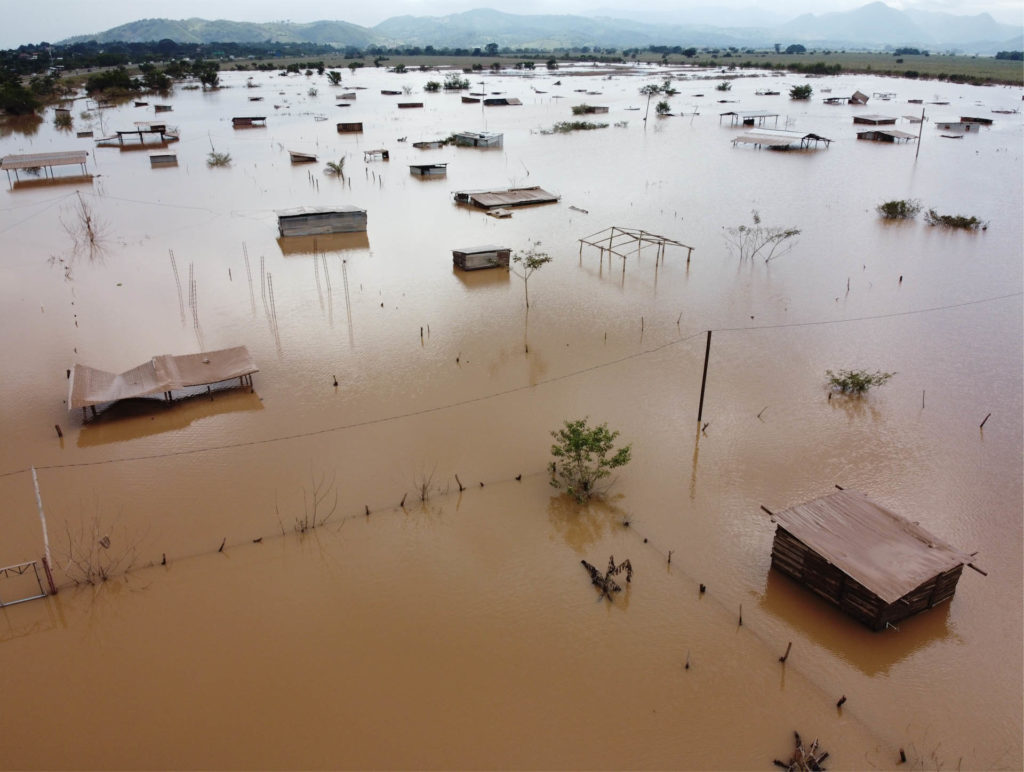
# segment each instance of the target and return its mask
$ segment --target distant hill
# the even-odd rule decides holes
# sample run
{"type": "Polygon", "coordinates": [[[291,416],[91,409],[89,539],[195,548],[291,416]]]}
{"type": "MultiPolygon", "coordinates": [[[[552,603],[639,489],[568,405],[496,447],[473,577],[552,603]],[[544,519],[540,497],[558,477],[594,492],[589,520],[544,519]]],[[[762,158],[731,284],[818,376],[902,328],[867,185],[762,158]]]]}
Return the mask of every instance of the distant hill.
{"type": "Polygon", "coordinates": [[[159,19],[145,19],[118,26],[100,33],[76,36],[60,42],[67,44],[90,41],[102,43],[121,42],[145,42],[169,39],[179,43],[204,44],[219,42],[256,43],[267,41],[286,43],[312,43],[330,45],[363,47],[379,42],[376,35],[366,28],[343,21],[321,21],[299,24],[283,22],[257,23],[192,18],[183,20],[159,19]]]}
{"type": "Polygon", "coordinates": [[[251,23],[193,18],[184,20],[144,19],[92,35],[77,36],[61,42],[144,42],[168,39],[181,43],[256,42],[311,43],[362,48],[370,45],[474,48],[497,42],[499,47],[544,49],[576,47],[627,48],[654,45],[741,47],[799,43],[825,47],[872,48],[907,46],[985,54],[1007,49],[1022,33],[1021,28],[997,23],[990,15],[959,16],[936,12],[902,11],[874,1],[853,11],[805,15],[778,24],[765,12],[741,16],[724,8],[719,14],[708,8],[659,12],[658,21],[631,19],[561,15],[518,15],[483,8],[439,17],[418,16],[393,17],[371,28],[340,21],[251,23]],[[715,18],[737,26],[715,26],[706,22],[715,18]]]}

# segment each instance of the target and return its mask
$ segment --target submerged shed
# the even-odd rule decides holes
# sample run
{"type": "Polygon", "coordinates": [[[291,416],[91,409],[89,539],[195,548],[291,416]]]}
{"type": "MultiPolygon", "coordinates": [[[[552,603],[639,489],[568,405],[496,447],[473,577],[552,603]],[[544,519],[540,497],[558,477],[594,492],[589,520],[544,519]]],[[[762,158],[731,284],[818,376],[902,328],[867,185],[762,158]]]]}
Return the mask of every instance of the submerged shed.
{"type": "Polygon", "coordinates": [[[853,124],[876,125],[894,125],[897,119],[894,117],[875,114],[869,115],[859,115],[853,117],[853,124]]]}
{"type": "Polygon", "coordinates": [[[409,164],[410,174],[425,176],[439,176],[446,175],[447,171],[447,162],[443,163],[423,164],[409,164]]]}
{"type": "Polygon", "coordinates": [[[10,183],[10,171],[15,171],[15,180],[18,181],[18,170],[33,169],[42,169],[44,174],[53,179],[53,167],[57,166],[74,165],[80,166],[81,177],[87,177],[86,163],[88,154],[86,151],[64,151],[62,152],[35,154],[13,154],[5,156],[0,160],[0,169],[5,170],[10,183]]]}
{"type": "Polygon", "coordinates": [[[487,209],[499,207],[511,207],[538,204],[553,203],[559,201],[559,196],[548,192],[537,186],[520,188],[511,188],[499,190],[473,190],[455,191],[453,195],[457,202],[469,204],[480,208],[487,209]]]}
{"type": "Polygon", "coordinates": [[[730,117],[730,126],[745,126],[750,127],[757,126],[759,127],[764,126],[768,119],[773,119],[773,126],[776,126],[780,114],[765,110],[758,110],[754,111],[742,111],[744,112],[730,111],[720,113],[720,124],[725,117],[730,117]]]}
{"type": "Polygon", "coordinates": [[[491,97],[483,99],[483,101],[486,106],[518,106],[523,104],[520,99],[512,97],[491,97]]]}
{"type": "Polygon", "coordinates": [[[872,501],[862,494],[851,490],[840,490],[834,493],[774,514],[777,525],[772,551],[772,566],[792,578],[873,630],[877,630],[952,598],[964,565],[970,565],[971,556],[950,546],[916,524],[872,501]]]}
{"type": "Polygon", "coordinates": [[[454,265],[464,271],[501,267],[509,268],[511,249],[506,247],[490,245],[476,246],[456,249],[452,251],[454,265]]]}
{"type": "Polygon", "coordinates": [[[336,124],[337,133],[363,133],[363,126],[362,122],[340,122],[336,124]]]}
{"type": "Polygon", "coordinates": [[[817,149],[819,144],[824,144],[826,150],[832,140],[828,138],[812,133],[804,133],[779,130],[754,130],[734,137],[732,141],[734,147],[738,144],[749,144],[759,148],[765,148],[773,150],[798,150],[817,149]]]}
{"type": "Polygon", "coordinates": [[[367,228],[367,211],[351,205],[340,205],[332,208],[305,207],[278,212],[279,235],[283,237],[294,236],[308,236],[332,233],[365,232],[367,228]]]}
{"type": "Polygon", "coordinates": [[[266,127],[266,116],[242,116],[240,117],[232,117],[232,123],[234,128],[266,127]]]}
{"type": "Polygon", "coordinates": [[[503,143],[503,134],[487,132],[462,132],[453,134],[456,146],[486,147],[501,147],[503,143]]]}
{"type": "Polygon", "coordinates": [[[851,96],[848,101],[849,104],[862,105],[867,104],[869,97],[865,94],[859,91],[855,91],[851,96]]]}
{"type": "Polygon", "coordinates": [[[865,140],[890,143],[907,142],[911,140],[918,139],[916,135],[898,130],[894,129],[876,129],[857,132],[857,136],[858,140],[865,140]]]}

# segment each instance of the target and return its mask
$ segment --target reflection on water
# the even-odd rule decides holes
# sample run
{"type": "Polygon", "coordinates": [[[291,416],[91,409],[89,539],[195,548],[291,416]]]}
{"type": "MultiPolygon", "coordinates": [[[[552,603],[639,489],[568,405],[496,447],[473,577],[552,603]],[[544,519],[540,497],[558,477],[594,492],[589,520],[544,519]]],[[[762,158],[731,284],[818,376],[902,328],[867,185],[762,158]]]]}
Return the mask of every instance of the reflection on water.
{"type": "Polygon", "coordinates": [[[360,250],[369,249],[369,240],[366,232],[326,234],[315,236],[293,236],[276,238],[282,254],[288,256],[360,250]]]}
{"type": "Polygon", "coordinates": [[[215,416],[234,412],[259,410],[263,409],[262,399],[247,387],[241,388],[220,388],[205,392],[176,398],[171,402],[166,402],[161,399],[128,399],[111,405],[83,425],[78,434],[77,444],[80,448],[127,441],[185,428],[198,421],[215,416]]]}
{"type": "Polygon", "coordinates": [[[964,641],[949,628],[951,601],[899,622],[898,628],[875,633],[849,617],[788,577],[773,569],[768,572],[765,589],[758,601],[760,608],[779,619],[801,637],[826,648],[868,676],[887,674],[899,662],[932,645],[945,641],[961,646],[964,641]]]}
{"type": "MultiPolygon", "coordinates": [[[[625,528],[629,518],[627,512],[615,503],[622,500],[622,496],[611,496],[604,499],[596,499],[586,504],[580,504],[568,493],[550,497],[547,509],[548,516],[555,533],[573,550],[592,562],[597,559],[591,552],[590,548],[599,541],[603,540],[611,530],[625,528]]],[[[603,567],[603,559],[599,564],[603,567]]]]}
{"type": "Polygon", "coordinates": [[[81,175],[62,175],[58,174],[52,177],[46,177],[35,179],[24,179],[12,180],[10,188],[13,191],[22,191],[49,188],[70,185],[91,185],[95,176],[91,174],[81,175]]]}

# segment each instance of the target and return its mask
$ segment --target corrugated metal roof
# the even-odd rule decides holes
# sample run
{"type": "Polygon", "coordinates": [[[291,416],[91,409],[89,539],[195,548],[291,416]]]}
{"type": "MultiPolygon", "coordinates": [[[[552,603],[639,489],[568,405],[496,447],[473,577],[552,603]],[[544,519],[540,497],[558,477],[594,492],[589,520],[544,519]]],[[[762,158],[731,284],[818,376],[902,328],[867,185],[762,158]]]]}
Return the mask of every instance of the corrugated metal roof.
{"type": "Polygon", "coordinates": [[[452,249],[453,252],[464,254],[474,254],[488,252],[493,252],[505,250],[509,250],[509,247],[498,246],[494,245],[479,245],[481,246],[476,246],[452,249]]]}
{"type": "Polygon", "coordinates": [[[11,155],[5,156],[0,163],[0,170],[17,169],[74,164],[85,164],[88,156],[87,151],[65,151],[65,152],[11,155]]]}
{"type": "Polygon", "coordinates": [[[353,205],[337,205],[330,207],[299,207],[287,210],[277,210],[275,213],[280,217],[287,217],[318,214],[347,213],[365,213],[365,210],[353,205]]]}
{"type": "Polygon", "coordinates": [[[934,576],[971,561],[971,557],[947,544],[916,524],[894,513],[855,491],[843,490],[774,514],[778,524],[806,545],[887,603],[891,604],[934,576]]]}

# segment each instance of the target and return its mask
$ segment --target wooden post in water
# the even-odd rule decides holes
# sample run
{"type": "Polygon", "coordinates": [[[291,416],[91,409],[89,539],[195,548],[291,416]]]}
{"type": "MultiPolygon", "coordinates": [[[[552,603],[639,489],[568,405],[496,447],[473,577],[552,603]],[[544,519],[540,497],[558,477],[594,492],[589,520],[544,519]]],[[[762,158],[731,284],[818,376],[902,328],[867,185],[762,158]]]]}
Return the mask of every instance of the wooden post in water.
{"type": "Polygon", "coordinates": [[[921,139],[923,131],[923,124],[925,116],[925,111],[922,107],[922,111],[921,120],[919,126],[919,132],[916,151],[915,152],[915,160],[917,160],[920,151],[921,139]]]}
{"type": "Polygon", "coordinates": [[[705,358],[704,362],[698,412],[698,424],[701,422],[704,402],[708,364],[710,351],[712,330],[708,330],[707,333],[705,358]]]}
{"type": "Polygon", "coordinates": [[[43,564],[49,588],[51,594],[58,594],[52,577],[51,568],[52,562],[46,521],[41,496],[36,469],[33,465],[31,469],[37,504],[43,534],[44,544],[44,551],[43,564]]]}

